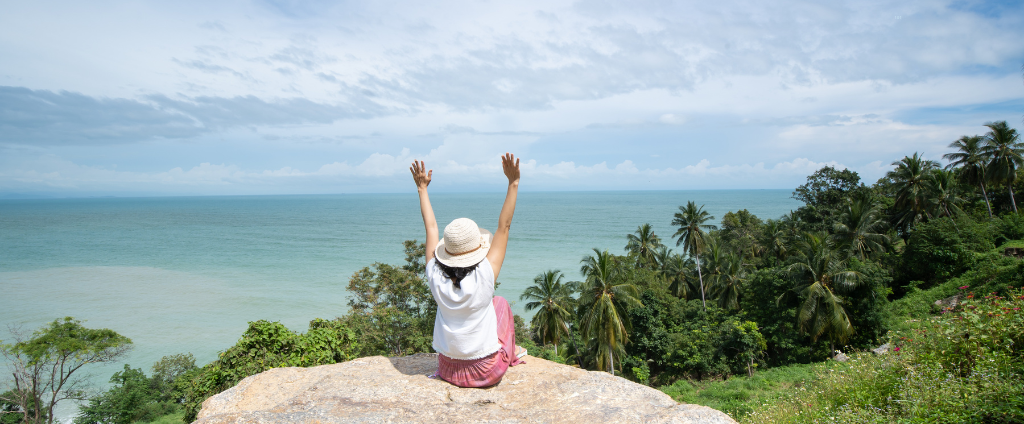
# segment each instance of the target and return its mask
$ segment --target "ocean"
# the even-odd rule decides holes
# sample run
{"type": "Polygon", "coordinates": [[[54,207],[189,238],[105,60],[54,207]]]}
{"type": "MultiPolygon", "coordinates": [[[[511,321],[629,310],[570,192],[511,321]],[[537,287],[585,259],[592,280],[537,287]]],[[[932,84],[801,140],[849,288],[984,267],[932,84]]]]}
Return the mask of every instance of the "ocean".
{"type": "MultiPolygon", "coordinates": [[[[0,200],[0,324],[31,331],[59,317],[70,316],[83,320],[87,327],[112,329],[134,340],[134,349],[122,363],[93,367],[94,381],[101,385],[126,362],[149,373],[151,365],[164,355],[190,352],[201,366],[216,358],[217,353],[233,345],[251,320],[279,321],[295,331],[305,331],[310,319],[342,316],[347,310],[346,282],[354,272],[375,262],[404,264],[403,240],[425,238],[416,193],[297,196],[253,196],[0,200]]],[[[525,315],[518,297],[537,275],[548,269],[561,269],[569,280],[578,280],[580,260],[595,248],[622,255],[628,234],[648,222],[665,243],[674,247],[672,217],[690,199],[714,216],[716,225],[726,212],[747,209],[762,219],[779,217],[800,206],[788,190],[709,190],[703,191],[571,192],[520,192],[498,293],[513,303],[514,312],[525,315]]],[[[468,217],[492,232],[505,194],[501,193],[432,193],[431,197],[440,229],[455,218],[468,217]]],[[[0,339],[11,340],[4,328],[0,328],[0,339]]]]}

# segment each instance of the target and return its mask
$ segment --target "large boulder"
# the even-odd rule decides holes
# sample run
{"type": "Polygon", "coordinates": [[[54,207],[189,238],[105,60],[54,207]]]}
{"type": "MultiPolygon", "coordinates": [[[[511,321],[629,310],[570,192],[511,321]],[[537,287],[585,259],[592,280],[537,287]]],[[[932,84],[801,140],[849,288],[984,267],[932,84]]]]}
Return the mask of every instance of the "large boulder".
{"type": "Polygon", "coordinates": [[[419,354],[398,358],[369,357],[338,364],[307,368],[277,368],[246,378],[234,387],[210,398],[203,405],[196,423],[365,423],[389,422],[439,423],[443,422],[564,423],[644,422],[655,423],[736,423],[728,415],[708,407],[678,403],[662,392],[603,372],[592,372],[528,356],[525,364],[510,368],[500,384],[484,389],[459,388],[441,380],[427,377],[437,368],[437,354],[419,354]]]}

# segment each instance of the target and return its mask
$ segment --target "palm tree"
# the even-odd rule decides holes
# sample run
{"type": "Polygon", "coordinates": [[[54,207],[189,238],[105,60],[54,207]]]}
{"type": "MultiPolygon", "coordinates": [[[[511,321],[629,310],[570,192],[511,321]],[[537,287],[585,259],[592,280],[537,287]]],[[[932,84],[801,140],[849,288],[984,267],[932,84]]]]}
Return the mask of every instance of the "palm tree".
{"type": "Polygon", "coordinates": [[[663,247],[659,252],[659,256],[660,272],[666,279],[669,284],[669,291],[677,297],[685,299],[689,298],[694,285],[692,282],[692,274],[695,270],[695,266],[693,262],[688,260],[682,255],[672,253],[672,251],[663,247]]]}
{"type": "Polygon", "coordinates": [[[894,182],[897,188],[895,203],[897,224],[903,228],[905,236],[909,235],[909,229],[916,223],[928,218],[929,207],[928,194],[929,196],[928,178],[932,169],[938,168],[938,164],[934,161],[922,159],[916,151],[913,156],[905,156],[902,160],[891,163],[897,168],[887,174],[894,182]]]}
{"type": "Polygon", "coordinates": [[[661,242],[660,237],[654,234],[651,226],[648,222],[636,228],[638,229],[632,234],[627,235],[627,241],[626,250],[637,258],[637,265],[643,268],[656,266],[655,256],[659,248],[663,246],[661,242]]]}
{"type": "Polygon", "coordinates": [[[844,249],[861,260],[874,256],[881,252],[885,251],[891,242],[888,236],[883,232],[887,226],[880,206],[867,196],[858,196],[848,200],[842,213],[833,227],[833,239],[844,249]]]}
{"type": "Polygon", "coordinates": [[[969,137],[965,135],[958,140],[950,144],[949,147],[957,149],[959,152],[949,153],[942,156],[951,162],[947,168],[958,168],[960,171],[960,176],[969,184],[978,184],[981,189],[987,208],[989,217],[992,218],[993,215],[985,184],[987,178],[986,171],[986,161],[985,156],[982,152],[982,144],[983,138],[979,136],[973,136],[969,137]]]}
{"type": "Polygon", "coordinates": [[[1017,213],[1017,209],[1013,193],[1013,185],[1017,177],[1017,169],[1024,166],[1024,143],[1019,141],[1019,135],[1016,130],[1008,127],[1006,120],[984,124],[991,129],[985,136],[985,142],[981,150],[983,155],[990,160],[987,171],[992,181],[1007,184],[1013,209],[1017,213]]]}
{"type": "Polygon", "coordinates": [[[929,183],[931,192],[930,201],[933,206],[935,217],[948,216],[952,222],[953,212],[962,212],[958,205],[964,202],[964,199],[959,196],[959,190],[957,186],[955,174],[951,171],[936,169],[932,173],[929,183]]]}
{"type": "Polygon", "coordinates": [[[675,213],[672,224],[680,227],[672,237],[677,237],[677,245],[683,245],[683,251],[694,257],[697,263],[698,277],[700,285],[702,304],[706,311],[705,289],[700,263],[700,254],[705,250],[707,235],[706,230],[716,230],[716,226],[703,223],[715,218],[703,210],[703,204],[698,208],[693,201],[689,201],[685,207],[679,206],[680,212],[675,213]]]}
{"type": "Polygon", "coordinates": [[[596,348],[596,363],[598,369],[614,374],[614,359],[617,353],[621,358],[625,353],[625,345],[628,341],[628,331],[630,323],[627,314],[627,308],[641,305],[638,299],[639,291],[634,285],[618,281],[618,271],[615,257],[606,251],[600,251],[595,248],[593,254],[582,259],[581,273],[587,279],[579,299],[579,303],[582,310],[581,329],[583,334],[596,348]]]}
{"type": "Polygon", "coordinates": [[[795,282],[794,290],[804,299],[798,311],[798,321],[801,334],[810,334],[815,341],[822,336],[826,336],[833,344],[837,341],[844,343],[854,331],[843,305],[843,301],[835,292],[840,289],[850,289],[856,287],[862,277],[860,273],[848,269],[846,260],[832,246],[826,234],[820,233],[804,233],[799,241],[797,251],[787,269],[795,282]]]}
{"type": "Polygon", "coordinates": [[[538,275],[534,280],[535,285],[528,287],[519,298],[523,300],[529,300],[524,307],[526,311],[538,310],[531,322],[531,326],[539,337],[542,343],[552,342],[555,347],[555,354],[557,355],[558,344],[563,336],[567,336],[569,332],[568,322],[571,321],[572,311],[575,301],[572,297],[571,285],[561,284],[564,276],[559,270],[549,270],[538,275]]]}
{"type": "Polygon", "coordinates": [[[724,309],[739,309],[739,305],[738,301],[742,284],[746,281],[747,275],[747,265],[743,263],[743,256],[733,253],[728,253],[721,257],[720,263],[718,269],[718,273],[710,287],[712,296],[716,298],[720,307],[724,309]]]}
{"type": "Polygon", "coordinates": [[[765,247],[765,250],[773,256],[777,261],[781,262],[785,259],[789,252],[790,236],[790,230],[787,225],[782,219],[778,220],[768,219],[765,224],[762,243],[765,247]]]}

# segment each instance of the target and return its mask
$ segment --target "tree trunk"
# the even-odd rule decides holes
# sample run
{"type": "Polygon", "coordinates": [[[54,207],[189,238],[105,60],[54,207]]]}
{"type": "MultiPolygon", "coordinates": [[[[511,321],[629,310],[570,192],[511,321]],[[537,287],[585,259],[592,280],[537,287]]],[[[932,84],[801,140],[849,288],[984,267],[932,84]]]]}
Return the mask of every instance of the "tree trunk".
{"type": "Polygon", "coordinates": [[[610,349],[609,354],[609,372],[613,375],[615,374],[614,365],[613,353],[610,349]]]}
{"type": "Polygon", "coordinates": [[[988,212],[988,214],[990,218],[990,220],[993,216],[990,203],[987,194],[983,180],[980,184],[986,204],[988,212]]]}
{"type": "Polygon", "coordinates": [[[1013,183],[1011,182],[1009,183],[1008,183],[1010,198],[1011,198],[1011,202],[1013,206],[1014,212],[1017,213],[1018,211],[1015,201],[1013,193],[1013,183]]]}
{"type": "Polygon", "coordinates": [[[703,309],[706,311],[706,306],[704,288],[702,277],[701,266],[699,256],[699,254],[695,254],[697,261],[697,265],[701,292],[702,302],[703,309]]]}

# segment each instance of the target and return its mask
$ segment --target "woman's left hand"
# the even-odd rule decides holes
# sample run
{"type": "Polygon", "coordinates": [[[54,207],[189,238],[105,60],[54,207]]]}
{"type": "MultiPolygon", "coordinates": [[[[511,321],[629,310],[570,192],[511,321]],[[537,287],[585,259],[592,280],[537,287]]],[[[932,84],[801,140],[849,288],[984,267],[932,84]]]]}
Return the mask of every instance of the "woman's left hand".
{"type": "Polygon", "coordinates": [[[432,175],[432,170],[427,171],[423,161],[413,161],[410,169],[417,187],[417,188],[424,189],[428,186],[431,181],[432,175]]]}

